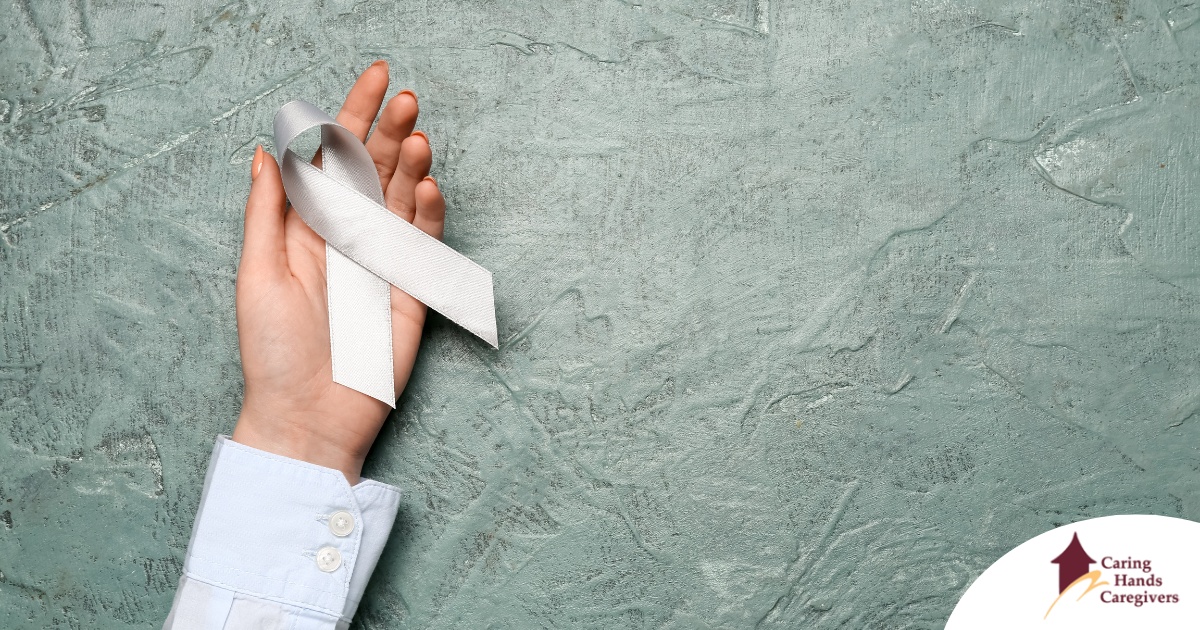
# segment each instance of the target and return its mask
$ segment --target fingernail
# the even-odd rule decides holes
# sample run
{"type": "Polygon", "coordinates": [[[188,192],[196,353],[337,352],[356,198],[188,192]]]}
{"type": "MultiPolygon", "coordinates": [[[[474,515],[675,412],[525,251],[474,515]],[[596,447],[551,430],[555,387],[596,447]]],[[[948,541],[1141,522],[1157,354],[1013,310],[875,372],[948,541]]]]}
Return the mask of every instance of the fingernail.
{"type": "Polygon", "coordinates": [[[397,94],[403,94],[407,93],[408,94],[415,100],[417,100],[417,95],[412,90],[408,89],[403,89],[397,94]]]}
{"type": "Polygon", "coordinates": [[[422,179],[432,182],[435,186],[437,185],[437,181],[431,176],[426,176],[422,179]]]}
{"type": "Polygon", "coordinates": [[[382,66],[386,66],[386,61],[381,59],[376,61],[371,64],[371,67],[382,66]]]}
{"type": "Polygon", "coordinates": [[[416,136],[420,136],[421,138],[425,140],[426,144],[429,144],[429,140],[427,136],[423,132],[418,130],[413,130],[412,135],[416,136]]]}
{"type": "Polygon", "coordinates": [[[263,151],[260,143],[256,148],[255,154],[252,163],[251,171],[252,181],[256,179],[261,169],[263,160],[263,151]]]}

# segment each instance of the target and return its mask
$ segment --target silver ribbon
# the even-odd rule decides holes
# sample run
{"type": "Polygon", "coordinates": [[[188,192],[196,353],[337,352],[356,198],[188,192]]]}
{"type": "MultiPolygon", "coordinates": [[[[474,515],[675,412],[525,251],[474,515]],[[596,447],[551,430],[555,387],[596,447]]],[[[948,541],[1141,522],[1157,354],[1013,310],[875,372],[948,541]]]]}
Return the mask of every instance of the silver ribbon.
{"type": "Polygon", "coordinates": [[[326,241],[328,300],[333,380],[395,407],[390,297],[390,283],[497,348],[498,342],[491,272],[387,210],[375,164],[360,139],[314,105],[299,99],[283,104],[274,119],[275,148],[282,154],[280,165],[283,183],[289,200],[301,218],[326,241]],[[300,134],[315,127],[321,127],[322,168],[315,167],[288,147],[300,134]]]}

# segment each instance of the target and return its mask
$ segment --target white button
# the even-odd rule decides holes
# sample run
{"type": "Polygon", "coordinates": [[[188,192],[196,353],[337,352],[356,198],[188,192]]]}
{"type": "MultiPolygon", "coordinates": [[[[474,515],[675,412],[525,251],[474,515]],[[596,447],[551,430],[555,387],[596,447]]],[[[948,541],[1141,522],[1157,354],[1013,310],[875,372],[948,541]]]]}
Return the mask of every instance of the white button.
{"type": "Polygon", "coordinates": [[[344,537],[350,534],[353,530],[355,525],[353,517],[351,514],[345,511],[340,511],[331,515],[329,522],[329,529],[335,536],[344,537]]]}
{"type": "Polygon", "coordinates": [[[319,569],[324,572],[330,573],[337,570],[340,567],[342,560],[340,552],[335,548],[326,546],[317,551],[316,560],[319,569]]]}

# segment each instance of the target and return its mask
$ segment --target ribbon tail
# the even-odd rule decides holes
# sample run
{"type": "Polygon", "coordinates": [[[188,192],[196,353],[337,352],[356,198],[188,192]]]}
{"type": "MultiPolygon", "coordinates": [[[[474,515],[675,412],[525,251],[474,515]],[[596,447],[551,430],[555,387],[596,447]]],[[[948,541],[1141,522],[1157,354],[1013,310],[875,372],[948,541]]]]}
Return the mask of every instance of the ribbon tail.
{"type": "Polygon", "coordinates": [[[327,244],[327,287],[333,378],[334,382],[371,396],[395,408],[396,399],[393,368],[392,328],[389,285],[327,244]]]}

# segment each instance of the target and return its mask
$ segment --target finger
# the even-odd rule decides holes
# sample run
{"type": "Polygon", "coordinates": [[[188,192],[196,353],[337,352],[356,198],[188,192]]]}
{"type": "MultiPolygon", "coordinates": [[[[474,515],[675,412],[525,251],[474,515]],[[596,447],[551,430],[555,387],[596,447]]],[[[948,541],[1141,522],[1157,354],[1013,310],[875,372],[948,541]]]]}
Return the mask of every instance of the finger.
{"type": "Polygon", "coordinates": [[[407,221],[412,222],[416,213],[415,192],[417,185],[429,172],[432,161],[432,154],[426,137],[422,132],[416,131],[402,142],[396,170],[385,192],[385,203],[391,211],[407,221]]]}
{"type": "Polygon", "coordinates": [[[362,73],[352,87],[343,105],[336,118],[337,122],[353,132],[361,141],[365,140],[378,114],[387,90],[389,79],[386,61],[380,60],[375,62],[362,73]]]}
{"type": "MultiPolygon", "coordinates": [[[[382,104],[388,85],[388,67],[385,61],[379,60],[364,70],[350,90],[341,109],[336,117],[336,121],[356,135],[361,142],[366,138],[382,104]]],[[[315,166],[321,167],[320,148],[312,161],[315,166]]]]}
{"type": "Polygon", "coordinates": [[[241,269],[252,274],[280,275],[288,272],[284,223],[286,197],[278,167],[273,157],[259,146],[252,164],[252,183],[245,210],[244,236],[241,269]]]}
{"type": "Polygon", "coordinates": [[[440,240],[443,236],[446,204],[435,179],[427,176],[415,187],[415,216],[413,223],[416,227],[440,240]]]}
{"type": "Polygon", "coordinates": [[[366,146],[376,166],[381,182],[382,189],[386,190],[396,168],[400,153],[402,142],[412,133],[418,114],[418,105],[415,94],[409,90],[403,90],[389,100],[382,113],[377,127],[366,142],[366,146]]]}

